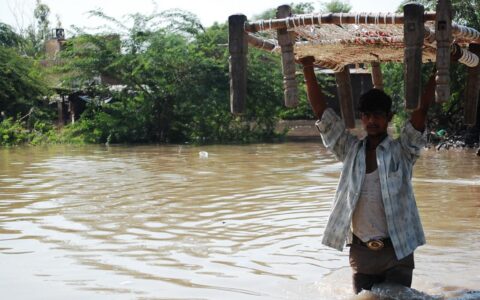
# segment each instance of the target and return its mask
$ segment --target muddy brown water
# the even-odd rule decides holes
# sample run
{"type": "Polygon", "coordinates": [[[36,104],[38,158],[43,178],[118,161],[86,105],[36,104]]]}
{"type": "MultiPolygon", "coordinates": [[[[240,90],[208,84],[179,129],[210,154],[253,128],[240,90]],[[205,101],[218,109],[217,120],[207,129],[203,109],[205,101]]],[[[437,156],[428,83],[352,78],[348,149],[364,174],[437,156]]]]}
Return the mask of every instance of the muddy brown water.
{"type": "MultiPolygon", "coordinates": [[[[111,146],[95,146],[79,147],[65,146],[0,149],[0,294],[3,299],[353,299],[351,288],[347,249],[341,252],[324,247],[320,242],[331,204],[341,166],[318,142],[235,146],[111,146]]],[[[480,159],[471,151],[443,151],[427,150],[416,164],[413,183],[428,243],[417,250],[413,287],[428,294],[449,299],[475,299],[480,286],[480,159]]]]}

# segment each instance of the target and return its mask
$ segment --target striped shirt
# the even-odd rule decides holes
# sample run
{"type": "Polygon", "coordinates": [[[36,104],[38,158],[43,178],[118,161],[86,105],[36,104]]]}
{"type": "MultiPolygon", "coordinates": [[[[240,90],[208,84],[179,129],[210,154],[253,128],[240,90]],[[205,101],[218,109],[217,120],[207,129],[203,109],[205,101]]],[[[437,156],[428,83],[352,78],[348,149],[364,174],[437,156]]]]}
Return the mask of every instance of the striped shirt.
{"type": "MultiPolygon", "coordinates": [[[[401,259],[410,254],[419,246],[425,244],[425,238],[414,196],[411,182],[413,166],[426,142],[426,134],[416,130],[411,123],[407,121],[398,139],[392,139],[389,135],[377,147],[376,154],[381,190],[388,230],[397,258],[401,259]]],[[[316,125],[321,134],[325,147],[334,154],[339,161],[344,162],[332,209],[322,240],[323,244],[342,251],[346,241],[350,244],[352,238],[351,227],[352,216],[359,198],[366,171],[365,152],[366,140],[358,138],[346,130],[344,123],[332,109],[328,108],[323,114],[322,119],[317,121],[316,125]]]]}

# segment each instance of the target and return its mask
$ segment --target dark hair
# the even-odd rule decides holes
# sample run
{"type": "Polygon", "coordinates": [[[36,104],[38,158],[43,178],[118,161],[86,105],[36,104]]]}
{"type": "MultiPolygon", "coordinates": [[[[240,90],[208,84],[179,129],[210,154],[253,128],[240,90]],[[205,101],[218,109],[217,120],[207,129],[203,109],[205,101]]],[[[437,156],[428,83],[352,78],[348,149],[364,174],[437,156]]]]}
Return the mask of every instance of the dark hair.
{"type": "Polygon", "coordinates": [[[358,111],[363,112],[367,112],[382,111],[387,113],[391,113],[392,100],[390,96],[386,94],[383,90],[373,88],[368,91],[360,96],[359,101],[358,111]]]}

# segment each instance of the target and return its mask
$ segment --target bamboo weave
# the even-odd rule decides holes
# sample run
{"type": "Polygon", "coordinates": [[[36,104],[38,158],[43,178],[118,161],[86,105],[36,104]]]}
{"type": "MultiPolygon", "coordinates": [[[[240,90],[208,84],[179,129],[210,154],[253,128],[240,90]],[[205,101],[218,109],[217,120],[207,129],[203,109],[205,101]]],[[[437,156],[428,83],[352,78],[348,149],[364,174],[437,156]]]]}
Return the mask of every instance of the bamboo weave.
{"type": "MultiPolygon", "coordinates": [[[[296,40],[294,51],[296,59],[307,56],[315,56],[315,64],[322,67],[331,69],[338,72],[345,66],[351,64],[379,62],[403,62],[404,53],[403,34],[403,15],[374,14],[349,14],[349,20],[353,17],[356,21],[343,24],[322,23],[318,24],[319,20],[325,19],[325,15],[302,15],[284,19],[286,28],[295,32],[296,40]],[[367,22],[373,18],[372,25],[367,22]]],[[[460,62],[473,66],[478,64],[478,57],[465,49],[470,42],[480,42],[480,34],[477,30],[464,26],[453,24],[454,43],[462,47],[463,55],[460,62]]],[[[254,36],[251,40],[256,39],[257,47],[276,52],[281,52],[276,39],[275,21],[270,20],[254,22],[258,31],[250,35],[254,36]]],[[[425,21],[425,41],[423,49],[423,62],[434,62],[436,58],[435,27],[433,21],[425,21]]],[[[340,20],[336,20],[337,23],[341,22],[342,18],[335,14],[340,20]]],[[[253,24],[246,24],[246,28],[251,25],[253,24]]],[[[428,16],[431,20],[431,12],[428,16]]]]}

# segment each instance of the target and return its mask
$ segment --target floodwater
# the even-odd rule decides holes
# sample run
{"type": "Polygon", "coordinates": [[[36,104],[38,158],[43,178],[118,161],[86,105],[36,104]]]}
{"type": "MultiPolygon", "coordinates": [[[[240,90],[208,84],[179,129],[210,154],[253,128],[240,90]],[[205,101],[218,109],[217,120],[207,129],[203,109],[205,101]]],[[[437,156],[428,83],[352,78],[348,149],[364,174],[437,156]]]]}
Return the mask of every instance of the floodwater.
{"type": "MultiPolygon", "coordinates": [[[[235,146],[128,146],[48,147],[0,149],[0,299],[297,299],[375,299],[373,295],[354,296],[351,291],[351,272],[348,266],[347,249],[342,252],[321,245],[321,238],[329,212],[341,166],[318,142],[235,146]]],[[[416,164],[413,183],[428,242],[417,250],[413,287],[437,299],[480,299],[480,159],[471,151],[443,151],[427,150],[416,164]]]]}

